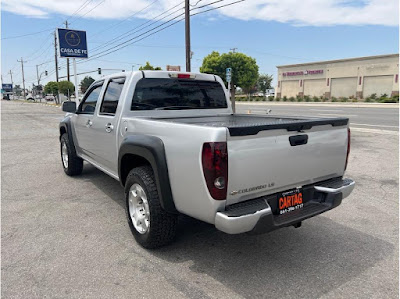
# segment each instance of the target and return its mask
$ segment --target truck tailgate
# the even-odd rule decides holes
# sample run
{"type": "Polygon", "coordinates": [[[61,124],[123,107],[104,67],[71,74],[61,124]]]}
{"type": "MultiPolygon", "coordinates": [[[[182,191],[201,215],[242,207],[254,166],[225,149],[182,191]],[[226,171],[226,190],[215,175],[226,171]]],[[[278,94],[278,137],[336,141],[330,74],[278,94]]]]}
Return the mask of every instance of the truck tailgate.
{"type": "Polygon", "coordinates": [[[228,132],[227,140],[228,144],[228,185],[227,204],[232,204],[265,195],[283,191],[336,177],[342,176],[344,172],[347,150],[347,140],[348,136],[347,125],[334,126],[330,124],[320,124],[303,131],[295,131],[284,129],[259,130],[248,135],[238,134],[233,131],[228,132]]]}

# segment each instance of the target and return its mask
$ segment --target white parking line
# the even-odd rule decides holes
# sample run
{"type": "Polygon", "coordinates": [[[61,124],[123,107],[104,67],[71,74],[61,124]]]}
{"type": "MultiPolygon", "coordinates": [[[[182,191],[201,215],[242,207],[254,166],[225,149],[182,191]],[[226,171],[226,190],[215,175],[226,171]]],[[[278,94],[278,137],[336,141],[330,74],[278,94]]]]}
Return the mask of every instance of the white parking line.
{"type": "Polygon", "coordinates": [[[374,129],[363,128],[351,127],[351,131],[354,132],[372,133],[376,134],[391,135],[399,135],[399,132],[397,131],[384,130],[374,129]]]}
{"type": "Polygon", "coordinates": [[[338,114],[328,113],[324,114],[320,113],[319,115],[326,116],[342,117],[358,117],[358,115],[350,115],[338,114]]]}
{"type": "Polygon", "coordinates": [[[312,111],[327,112],[342,112],[345,110],[329,110],[325,109],[327,110],[321,109],[309,109],[312,111]]]}
{"type": "Polygon", "coordinates": [[[384,125],[379,125],[365,124],[355,123],[351,123],[351,125],[364,126],[376,127],[389,128],[399,128],[398,126],[384,125]]]}

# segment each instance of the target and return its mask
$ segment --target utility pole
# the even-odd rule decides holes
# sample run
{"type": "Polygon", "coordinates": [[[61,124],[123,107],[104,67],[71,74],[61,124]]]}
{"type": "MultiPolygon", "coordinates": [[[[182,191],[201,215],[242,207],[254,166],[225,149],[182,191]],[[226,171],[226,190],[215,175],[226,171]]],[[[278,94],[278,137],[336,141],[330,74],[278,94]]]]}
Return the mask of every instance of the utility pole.
{"type": "Polygon", "coordinates": [[[10,70],[9,73],[11,77],[11,83],[13,84],[12,70],[10,70]]]}
{"type": "Polygon", "coordinates": [[[233,48],[229,49],[233,52],[231,53],[236,53],[236,50],[239,48],[234,47],[236,48],[233,48]]]}
{"type": "MultiPolygon", "coordinates": [[[[70,81],[70,69],[69,58],[67,58],[67,80],[70,81]]],[[[65,28],[69,29],[68,28],[68,22],[67,20],[63,23],[65,24],[65,28]]]]}
{"type": "Polygon", "coordinates": [[[22,56],[20,61],[18,59],[17,62],[22,62],[21,63],[22,71],[23,87],[23,92],[24,100],[26,100],[25,82],[24,75],[24,69],[23,64],[24,62],[22,56]]]}
{"type": "MultiPolygon", "coordinates": [[[[54,31],[54,39],[55,55],[55,70],[56,78],[56,82],[59,82],[58,69],[58,64],[57,47],[57,38],[56,31],[54,31]]],[[[59,99],[59,95],[58,93],[58,97],[59,99]]]]}
{"type": "Polygon", "coordinates": [[[185,0],[185,34],[186,54],[186,70],[187,72],[191,72],[191,53],[190,34],[190,0],[185,0]]]}

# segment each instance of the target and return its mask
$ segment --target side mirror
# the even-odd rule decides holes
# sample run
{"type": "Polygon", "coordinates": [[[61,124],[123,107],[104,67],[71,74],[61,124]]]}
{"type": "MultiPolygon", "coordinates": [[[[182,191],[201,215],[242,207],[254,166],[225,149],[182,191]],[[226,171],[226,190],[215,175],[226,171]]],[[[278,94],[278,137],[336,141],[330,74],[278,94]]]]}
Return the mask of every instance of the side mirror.
{"type": "Polygon", "coordinates": [[[62,107],[62,111],[71,113],[75,113],[77,108],[76,106],[76,102],[72,101],[65,101],[64,103],[63,101],[62,107]]]}

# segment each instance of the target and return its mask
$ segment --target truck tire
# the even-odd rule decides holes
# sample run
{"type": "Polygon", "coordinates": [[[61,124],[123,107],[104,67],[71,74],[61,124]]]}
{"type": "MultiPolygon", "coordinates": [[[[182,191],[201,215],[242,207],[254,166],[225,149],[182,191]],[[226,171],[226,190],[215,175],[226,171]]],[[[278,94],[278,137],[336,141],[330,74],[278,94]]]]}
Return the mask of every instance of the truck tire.
{"type": "Polygon", "coordinates": [[[130,228],[137,242],[143,247],[148,249],[152,249],[160,247],[172,242],[176,234],[177,220],[177,215],[166,212],[161,206],[156,185],[153,171],[150,166],[141,166],[131,170],[127,177],[125,186],[126,202],[126,212],[130,228]]]}
{"type": "Polygon", "coordinates": [[[61,160],[63,167],[65,173],[70,176],[73,176],[81,174],[83,169],[83,161],[81,158],[77,156],[72,144],[72,141],[69,140],[68,135],[69,134],[65,133],[61,136],[60,142],[61,160]]]}

